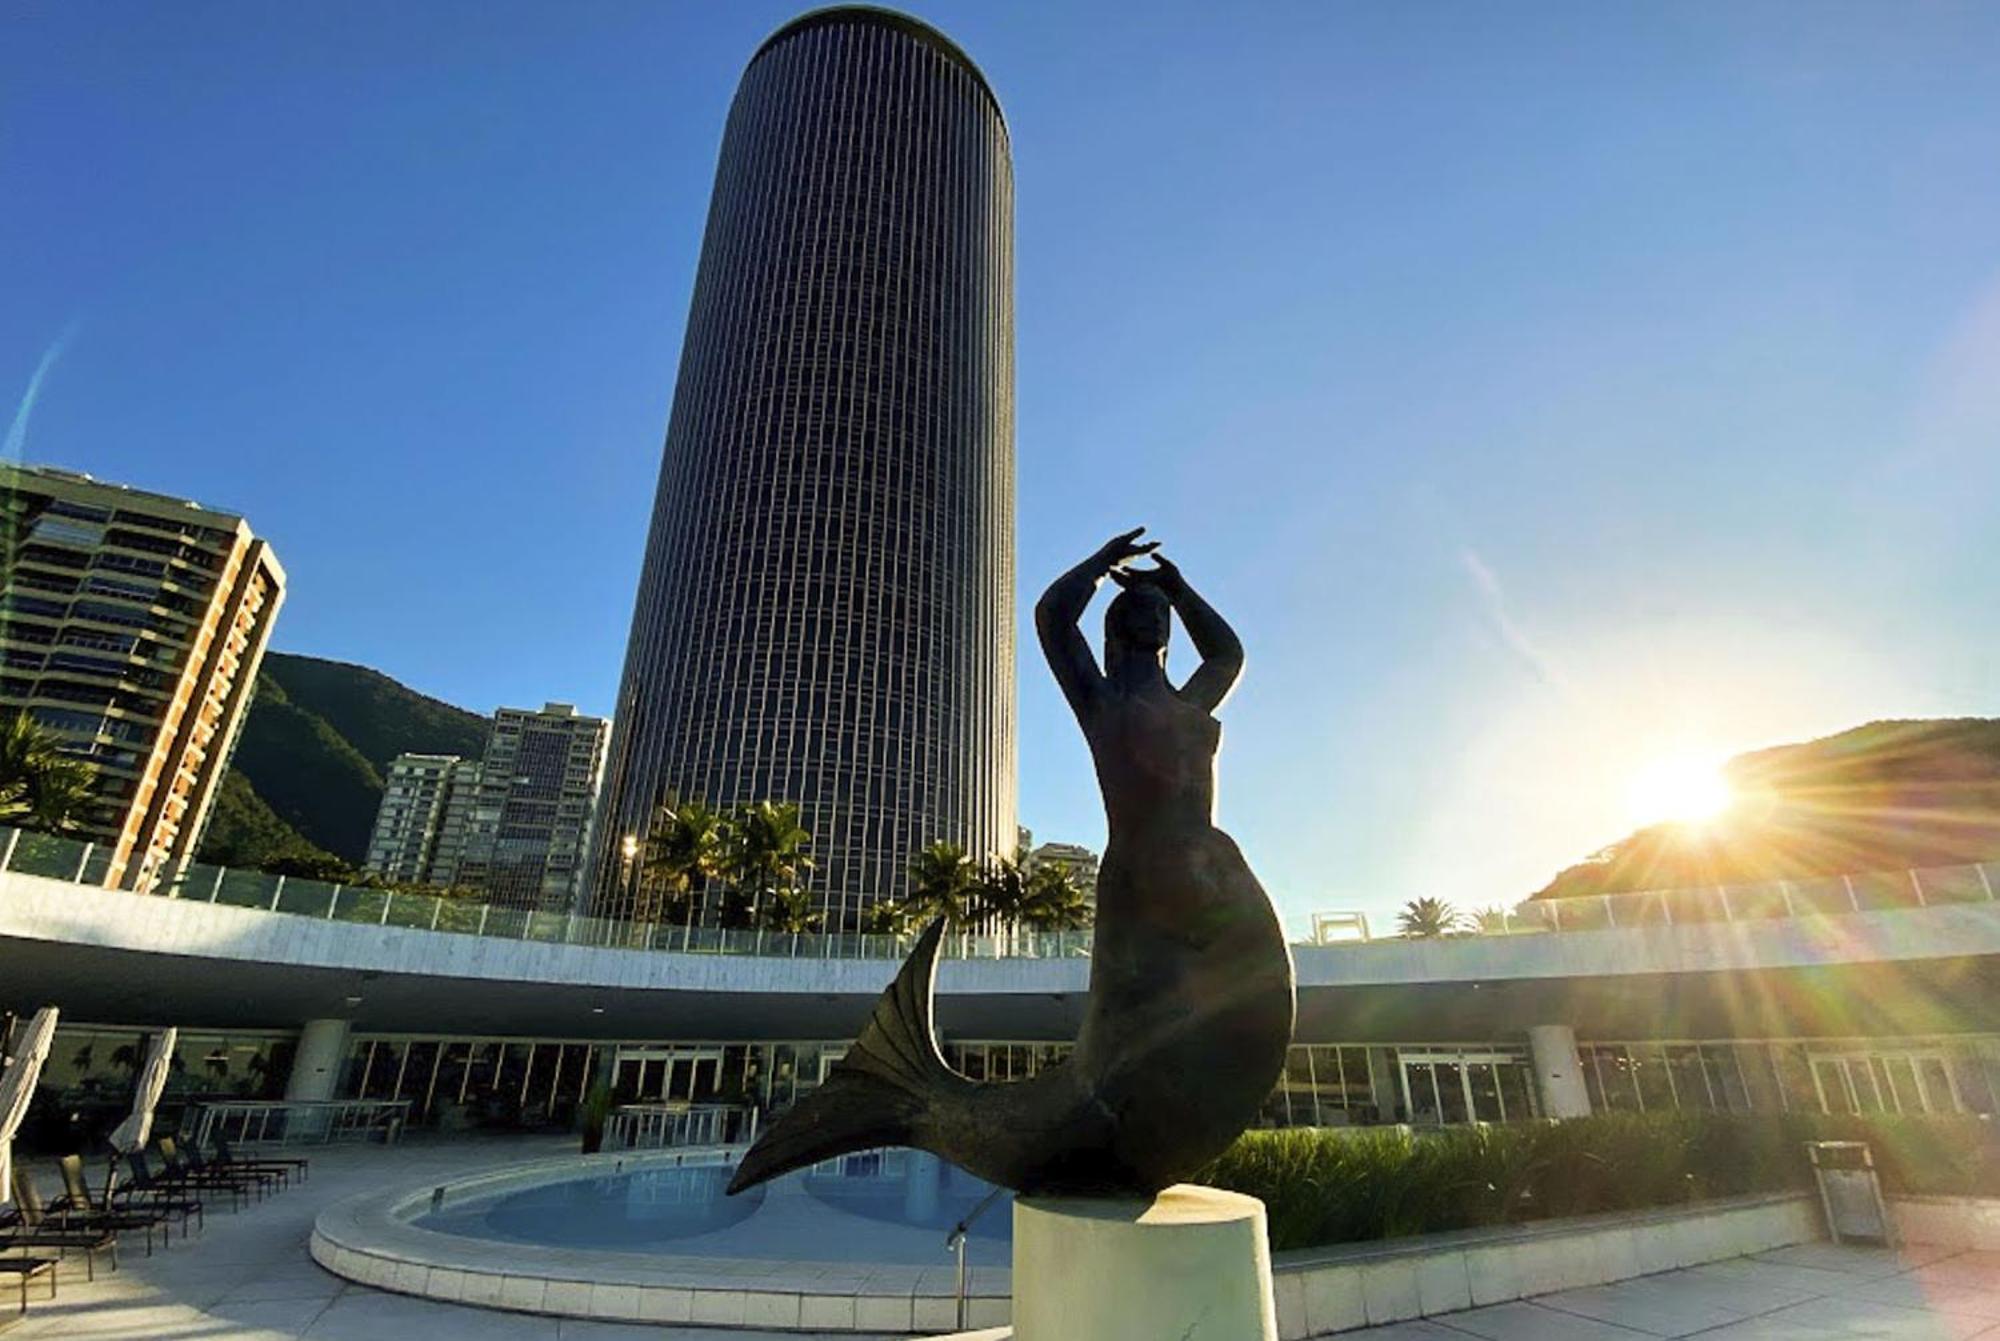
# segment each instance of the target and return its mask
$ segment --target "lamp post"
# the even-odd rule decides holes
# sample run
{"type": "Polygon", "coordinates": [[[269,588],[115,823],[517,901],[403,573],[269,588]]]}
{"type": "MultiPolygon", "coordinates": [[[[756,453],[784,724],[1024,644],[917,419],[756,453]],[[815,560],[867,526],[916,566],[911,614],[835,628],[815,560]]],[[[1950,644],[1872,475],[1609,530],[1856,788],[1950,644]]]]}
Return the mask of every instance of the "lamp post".
{"type": "MultiPolygon", "coordinates": [[[[628,906],[634,915],[632,919],[635,928],[638,923],[637,913],[638,881],[637,857],[639,848],[639,841],[636,834],[628,833],[622,837],[620,844],[621,858],[623,868],[622,880],[626,887],[628,896],[628,906]]],[[[650,932],[647,937],[650,943],[650,932]]]]}

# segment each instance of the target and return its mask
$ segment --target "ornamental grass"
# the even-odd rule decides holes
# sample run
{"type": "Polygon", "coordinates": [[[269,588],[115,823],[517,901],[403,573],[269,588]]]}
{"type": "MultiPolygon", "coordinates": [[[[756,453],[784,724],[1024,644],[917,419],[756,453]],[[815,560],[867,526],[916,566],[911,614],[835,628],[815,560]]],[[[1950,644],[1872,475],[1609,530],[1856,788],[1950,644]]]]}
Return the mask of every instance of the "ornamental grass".
{"type": "Polygon", "coordinates": [[[1247,1133],[1198,1180],[1255,1196],[1265,1202],[1274,1251],[1591,1214],[1675,1206],[1719,1197],[1809,1189],[1810,1168],[1803,1144],[1810,1139],[1867,1140],[1889,1193],[2000,1195],[2000,1150],[1992,1123],[1979,1118],[1845,1117],[1814,1115],[1730,1115],[1678,1112],[1658,1114],[1616,1113],[1558,1122],[1451,1127],[1418,1131],[1400,1127],[1298,1129],[1247,1133]]]}

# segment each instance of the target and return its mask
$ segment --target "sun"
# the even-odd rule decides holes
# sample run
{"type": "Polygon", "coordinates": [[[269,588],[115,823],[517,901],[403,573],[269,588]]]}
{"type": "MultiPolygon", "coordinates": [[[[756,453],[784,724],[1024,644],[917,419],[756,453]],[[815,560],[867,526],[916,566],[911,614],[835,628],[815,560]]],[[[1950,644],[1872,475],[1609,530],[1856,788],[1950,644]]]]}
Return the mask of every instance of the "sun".
{"type": "Polygon", "coordinates": [[[1715,761],[1688,757],[1659,759],[1647,765],[1633,779],[1628,791],[1628,806],[1631,823],[1640,827],[1662,823],[1702,824],[1717,818],[1735,799],[1735,793],[1715,761]]]}

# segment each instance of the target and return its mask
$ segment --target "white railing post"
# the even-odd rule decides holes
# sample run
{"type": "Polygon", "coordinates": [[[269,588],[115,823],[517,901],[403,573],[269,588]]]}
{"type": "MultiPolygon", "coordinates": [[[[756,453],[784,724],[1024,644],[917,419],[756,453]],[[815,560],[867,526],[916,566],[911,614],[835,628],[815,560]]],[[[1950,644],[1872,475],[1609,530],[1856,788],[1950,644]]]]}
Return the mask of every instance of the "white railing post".
{"type": "Polygon", "coordinates": [[[1850,905],[1850,910],[1856,912],[1860,911],[1857,893],[1850,875],[1842,874],[1841,878],[1847,894],[1850,905]]]}
{"type": "Polygon", "coordinates": [[[430,931],[436,931],[441,915],[441,911],[444,900],[440,897],[434,897],[433,913],[429,925],[430,931]]]}
{"type": "Polygon", "coordinates": [[[12,860],[22,832],[16,828],[9,828],[4,853],[0,855],[0,870],[10,869],[12,860]]]}
{"type": "Polygon", "coordinates": [[[1974,863],[1974,870],[1978,875],[1987,900],[1987,901],[1995,901],[1995,891],[1982,863],[1974,863]]]}
{"type": "Polygon", "coordinates": [[[335,883],[329,902],[326,920],[335,920],[339,899],[344,886],[339,883],[335,883]]]}
{"type": "Polygon", "coordinates": [[[1792,895],[1792,891],[1789,881],[1780,880],[1779,883],[1782,901],[1785,909],[1785,914],[1788,919],[1795,918],[1798,914],[1792,895]]]}
{"type": "Polygon", "coordinates": [[[1917,898],[1918,906],[1927,906],[1927,899],[1917,868],[1910,868],[1907,872],[1910,883],[1917,898]]]}
{"type": "Polygon", "coordinates": [[[1729,896],[1728,887],[1724,885],[1717,885],[1715,889],[1723,914],[1723,921],[1732,923],[1735,919],[1729,896]]]}
{"type": "Polygon", "coordinates": [[[482,903],[480,907],[480,915],[476,934],[480,936],[486,935],[488,919],[491,908],[490,903],[482,903]]]}
{"type": "Polygon", "coordinates": [[[386,891],[384,897],[382,907],[378,920],[378,925],[387,925],[388,915],[395,895],[393,891],[386,891]]]}
{"type": "Polygon", "coordinates": [[[279,874],[276,878],[268,908],[271,911],[278,911],[286,879],[285,875],[279,874]]]}
{"type": "Polygon", "coordinates": [[[208,901],[212,904],[219,900],[219,895],[227,869],[226,867],[218,867],[215,876],[208,901]]]}
{"type": "Polygon", "coordinates": [[[85,841],[72,883],[83,883],[84,875],[88,865],[89,859],[95,845],[94,841],[85,841]]]}
{"type": "Polygon", "coordinates": [[[1599,896],[1602,906],[1607,926],[1616,927],[1616,920],[1610,894],[1604,894],[1599,896]]]}

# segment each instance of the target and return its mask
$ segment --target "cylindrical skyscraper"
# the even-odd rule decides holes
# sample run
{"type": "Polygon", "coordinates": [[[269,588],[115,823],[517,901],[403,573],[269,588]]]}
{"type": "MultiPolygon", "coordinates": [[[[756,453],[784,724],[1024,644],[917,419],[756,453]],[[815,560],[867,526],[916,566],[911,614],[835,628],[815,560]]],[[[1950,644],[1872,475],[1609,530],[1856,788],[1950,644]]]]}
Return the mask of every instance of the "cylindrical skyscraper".
{"type": "Polygon", "coordinates": [[[843,7],[808,14],[779,29],[752,57],[727,117],[628,647],[597,831],[593,912],[633,913],[632,851],[642,851],[654,806],[667,795],[723,806],[763,799],[799,802],[829,930],[852,928],[867,905],[902,888],[910,855],[930,841],[952,840],[977,858],[1015,846],[1012,181],[1007,129],[991,89],[967,56],[931,27],[885,10],[843,7]]]}

